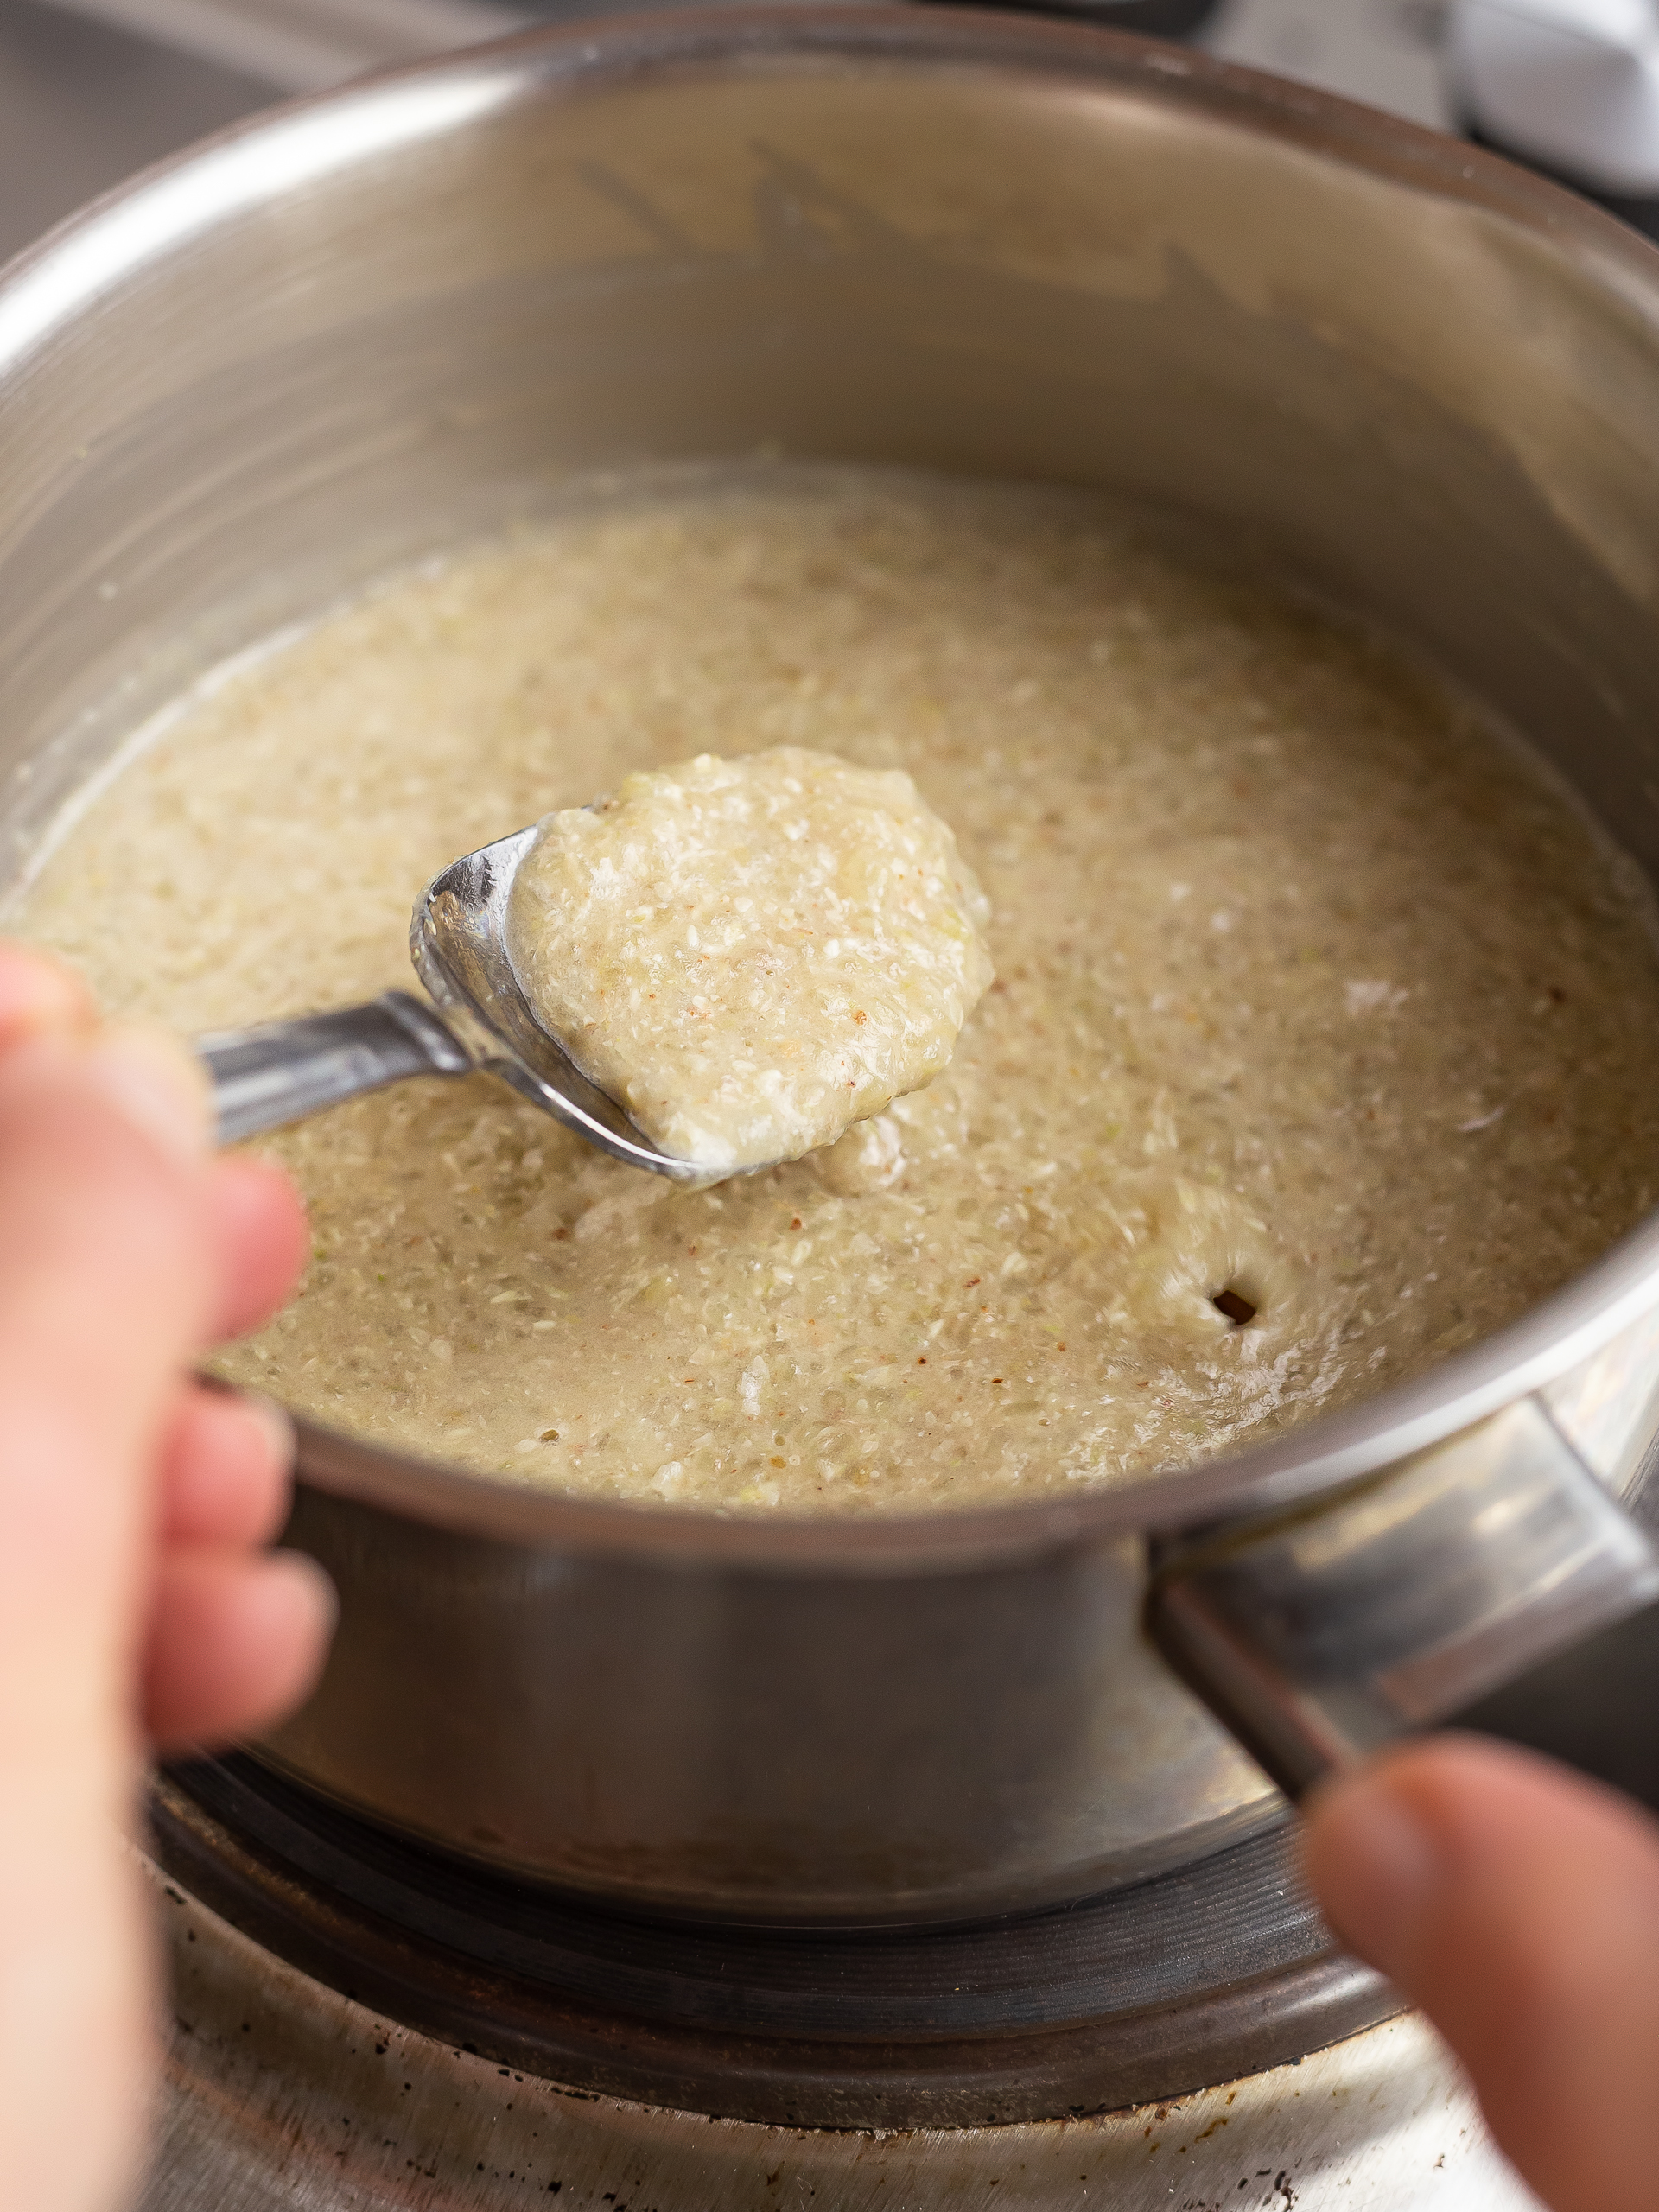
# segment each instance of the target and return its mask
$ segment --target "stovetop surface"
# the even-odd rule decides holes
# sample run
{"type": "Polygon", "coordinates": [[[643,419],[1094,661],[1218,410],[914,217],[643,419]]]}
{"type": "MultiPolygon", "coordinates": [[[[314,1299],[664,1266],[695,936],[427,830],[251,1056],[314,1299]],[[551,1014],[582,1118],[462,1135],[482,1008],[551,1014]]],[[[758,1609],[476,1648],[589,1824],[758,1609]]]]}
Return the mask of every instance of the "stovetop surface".
{"type": "Polygon", "coordinates": [[[158,1894],[168,1955],[173,2019],[155,2164],[139,2212],[497,2212],[550,2196],[589,2212],[773,2212],[780,2207],[995,2212],[1103,2202],[1116,2212],[1300,2206],[1309,2212],[1524,2212],[1534,2202],[1499,2159],[1446,2050],[1380,1980],[1336,1951],[1300,1886],[1282,1824],[1209,1861],[1075,1907],[965,1929],[775,1930],[637,1919],[529,1889],[349,1815],[241,1756],[172,1769],[155,1780],[148,1872],[158,1894]]]}
{"type": "Polygon", "coordinates": [[[1099,2206],[1122,2212],[1538,2212],[1535,2201],[1492,2152],[1470,2096],[1429,2030],[1408,2014],[1305,2060],[1180,2098],[1094,2117],[981,2129],[801,2130],[674,2111],[568,2089],[408,2029],[302,1974],[252,1942],[153,1869],[172,1973],[174,2019],[157,2123],[156,2163],[137,2212],[512,2212],[557,2200],[558,2212],[1022,2212],[1099,2206]]]}

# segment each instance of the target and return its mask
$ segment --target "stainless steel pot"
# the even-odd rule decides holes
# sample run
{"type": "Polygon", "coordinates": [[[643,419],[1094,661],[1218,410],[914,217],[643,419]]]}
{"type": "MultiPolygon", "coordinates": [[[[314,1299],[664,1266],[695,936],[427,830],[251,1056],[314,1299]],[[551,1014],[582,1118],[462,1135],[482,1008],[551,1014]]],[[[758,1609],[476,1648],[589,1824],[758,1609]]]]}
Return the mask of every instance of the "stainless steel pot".
{"type": "MultiPolygon", "coordinates": [[[[8,865],[19,864],[56,806],[181,677],[394,562],[540,503],[574,474],[761,448],[1109,486],[1202,518],[1427,652],[1537,744],[1644,869],[1659,860],[1659,258],[1589,207],[1462,145],[1183,51],[1025,18],[867,7],[649,17],[537,35],[289,109],[140,181],[15,266],[0,290],[0,628],[8,865]]],[[[1118,1492],[931,1520],[763,1524],[529,1496],[307,1427],[292,1535],[328,1565],[344,1607],[325,1683],[262,1754],[319,1790],[462,1853],[597,1897],[740,1919],[945,1921],[1081,1895],[1204,1853],[1282,1811],[1273,1786],[1142,1633],[1150,1547],[1159,1546],[1158,1635],[1287,1784],[1395,1729],[1439,1717],[1653,1595],[1652,1552],[1610,1493],[1639,1487],[1654,1435],[1659,1225],[1650,1222],[1563,1294],[1414,1385],[1265,1450],[1118,1492]]]]}

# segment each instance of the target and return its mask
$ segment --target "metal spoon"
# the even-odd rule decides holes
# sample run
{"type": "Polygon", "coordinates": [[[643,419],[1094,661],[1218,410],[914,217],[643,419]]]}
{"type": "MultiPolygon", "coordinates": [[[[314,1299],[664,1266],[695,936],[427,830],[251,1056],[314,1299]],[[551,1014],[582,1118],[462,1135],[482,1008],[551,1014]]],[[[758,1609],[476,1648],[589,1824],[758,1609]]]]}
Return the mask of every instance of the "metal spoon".
{"type": "Polygon", "coordinates": [[[688,1183],[709,1180],[708,1170],[658,1150],[616,1103],[577,1070],[555,1039],[537,1022],[514,974],[505,945],[505,912],[516,871],[536,840],[534,825],[465,855],[435,876],[415,905],[410,934],[410,957],[435,1005],[404,991],[391,991],[362,1006],[197,1038],[194,1048],[211,1075],[221,1143],[245,1139],[412,1076],[460,1077],[482,1069],[499,1076],[543,1109],[619,1160],[688,1183]]]}

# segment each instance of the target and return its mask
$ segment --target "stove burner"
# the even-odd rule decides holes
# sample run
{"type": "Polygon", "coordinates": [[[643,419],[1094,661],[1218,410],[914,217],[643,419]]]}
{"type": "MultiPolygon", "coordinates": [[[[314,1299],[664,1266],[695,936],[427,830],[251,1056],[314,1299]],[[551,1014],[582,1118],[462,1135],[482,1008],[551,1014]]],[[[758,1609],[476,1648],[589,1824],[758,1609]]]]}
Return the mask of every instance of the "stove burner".
{"type": "Polygon", "coordinates": [[[1376,1976],[1337,1952],[1295,1875],[1287,1823],[1195,1866],[1069,1907],[969,1928],[832,1931],[727,1927],[626,1916],[513,1883],[358,1820],[238,1755],[167,1770],[152,1793],[155,1857],[181,1885],[257,1942],[345,1995],[461,2050],[572,2087],[677,2109],[810,2128],[963,2127],[1083,2115],[1163,2099],[1299,2058],[1397,2012],[1400,2002],[1376,1976]]]}

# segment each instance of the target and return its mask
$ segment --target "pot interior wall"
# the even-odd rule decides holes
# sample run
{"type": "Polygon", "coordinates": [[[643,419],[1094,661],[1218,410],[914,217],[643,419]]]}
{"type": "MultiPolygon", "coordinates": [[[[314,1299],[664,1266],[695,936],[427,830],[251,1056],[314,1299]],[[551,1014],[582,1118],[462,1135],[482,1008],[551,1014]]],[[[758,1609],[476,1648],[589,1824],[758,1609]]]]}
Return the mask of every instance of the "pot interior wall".
{"type": "Polygon", "coordinates": [[[650,462],[775,451],[1107,486],[1192,514],[1421,646],[1555,757],[1644,863],[1656,858],[1653,513],[1659,488],[1659,356],[1651,300],[1634,281],[1591,288],[1582,264],[1621,253],[1592,215],[1589,247],[1495,210],[1491,173],[1455,200],[1459,152],[1357,115],[1346,167],[1274,103],[1157,74],[1130,42],[976,25],[945,63],[887,16],[808,34],[700,42],[695,25],[640,29],[638,66],[584,68],[576,41],[547,41],[532,62],[484,60],[294,114],[156,180],[15,276],[0,316],[0,663],[7,675],[6,750],[31,772],[9,811],[26,837],[85,766],[191,671],[306,613],[379,569],[551,498],[572,479],[650,462]],[[99,295],[92,315],[60,319],[76,290],[99,295]]]}

